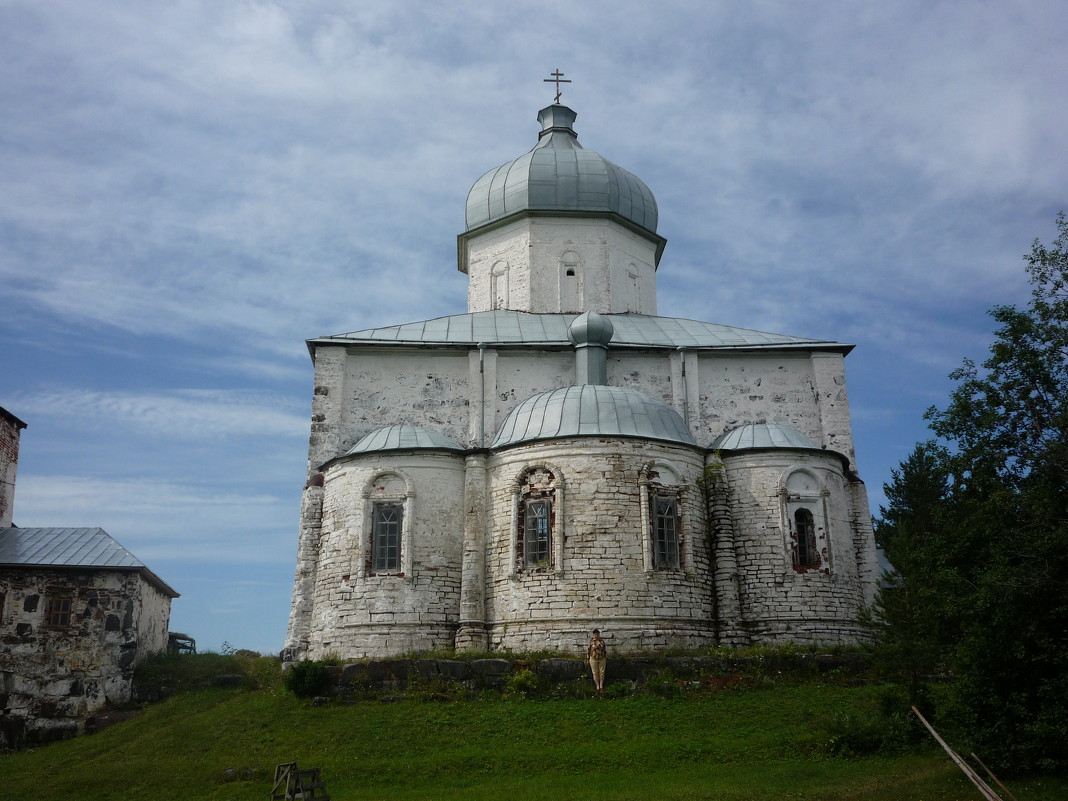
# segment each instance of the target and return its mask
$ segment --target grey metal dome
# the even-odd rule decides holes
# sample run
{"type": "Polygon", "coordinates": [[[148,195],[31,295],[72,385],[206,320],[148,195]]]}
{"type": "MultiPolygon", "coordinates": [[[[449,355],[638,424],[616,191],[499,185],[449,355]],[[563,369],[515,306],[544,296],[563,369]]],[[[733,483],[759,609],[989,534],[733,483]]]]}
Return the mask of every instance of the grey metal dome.
{"type": "Polygon", "coordinates": [[[501,427],[491,447],[498,448],[528,441],[578,436],[625,436],[661,440],[696,445],[694,438],[678,413],[668,406],[640,392],[627,388],[588,384],[568,387],[538,394],[526,400],[513,409],[501,427]]]}
{"type": "Polygon", "coordinates": [[[459,444],[439,431],[409,424],[399,424],[381,428],[371,432],[358,441],[345,455],[354,455],[372,452],[407,449],[443,449],[460,451],[464,449],[459,444]]]}
{"type": "Polygon", "coordinates": [[[596,312],[588,310],[575,318],[568,328],[568,339],[575,345],[607,345],[611,340],[614,334],[614,326],[609,318],[596,312]]]}
{"type": "Polygon", "coordinates": [[[467,232],[526,210],[614,213],[655,234],[658,220],[658,209],[652,192],[642,180],[591,150],[582,149],[572,125],[578,114],[566,106],[552,105],[540,110],[538,118],[543,127],[538,142],[531,151],[486,173],[469,190],[466,211],[467,232]]]}
{"type": "Polygon", "coordinates": [[[741,450],[775,448],[820,450],[819,446],[799,430],[786,425],[765,423],[743,425],[719,435],[709,447],[713,450],[741,450]]]}

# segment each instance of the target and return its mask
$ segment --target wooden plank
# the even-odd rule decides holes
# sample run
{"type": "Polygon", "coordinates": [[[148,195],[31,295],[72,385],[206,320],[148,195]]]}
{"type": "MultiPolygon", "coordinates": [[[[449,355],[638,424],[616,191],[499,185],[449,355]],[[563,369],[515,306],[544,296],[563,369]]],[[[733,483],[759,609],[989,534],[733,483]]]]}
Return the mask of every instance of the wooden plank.
{"type": "Polygon", "coordinates": [[[936,740],[943,748],[953,761],[962,771],[970,781],[974,784],[986,801],[1005,801],[1000,797],[982,779],[940,736],[920,712],[917,707],[913,706],[912,710],[936,740]]]}

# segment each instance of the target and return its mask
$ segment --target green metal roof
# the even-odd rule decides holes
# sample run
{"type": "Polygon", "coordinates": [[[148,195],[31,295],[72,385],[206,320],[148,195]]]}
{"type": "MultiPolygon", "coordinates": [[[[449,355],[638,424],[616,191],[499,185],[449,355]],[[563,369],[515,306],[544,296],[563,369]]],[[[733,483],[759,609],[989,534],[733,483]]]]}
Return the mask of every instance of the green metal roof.
{"type": "Polygon", "coordinates": [[[578,436],[622,436],[661,440],[696,445],[694,438],[677,412],[669,406],[633,389],[599,385],[581,385],[562,388],[538,394],[522,402],[509,413],[492,444],[494,449],[529,441],[578,436]]]}
{"type": "Polygon", "coordinates": [[[176,598],[179,594],[152,572],[135,556],[115,540],[103,528],[34,528],[0,527],[0,566],[9,566],[135,570],[140,572],[166,594],[176,598]]]}
{"type": "Polygon", "coordinates": [[[345,455],[352,455],[393,450],[418,449],[438,449],[462,451],[463,447],[446,435],[436,430],[409,424],[399,424],[384,427],[371,432],[359,440],[345,455]]]}
{"type": "MultiPolygon", "coordinates": [[[[578,315],[572,314],[537,314],[508,310],[496,310],[449,316],[423,321],[309,339],[309,346],[320,344],[370,344],[475,346],[480,343],[497,346],[515,346],[572,347],[567,331],[578,315]]],[[[830,350],[845,353],[852,349],[852,345],[753,330],[685,319],[633,314],[603,315],[615,330],[608,348],[629,347],[715,349],[773,349],[790,348],[830,350]]]]}
{"type": "Polygon", "coordinates": [[[658,219],[658,209],[652,192],[641,179],[591,150],[583,149],[572,126],[578,114],[566,106],[552,105],[540,110],[538,118],[542,125],[538,143],[531,151],[484,174],[469,191],[466,214],[467,231],[473,230],[523,211],[595,212],[616,214],[655,235],[658,219]]]}
{"type": "Polygon", "coordinates": [[[799,430],[786,425],[766,424],[748,424],[737,427],[718,436],[709,447],[713,450],[738,450],[778,448],[789,449],[803,449],[820,450],[819,446],[799,430]]]}

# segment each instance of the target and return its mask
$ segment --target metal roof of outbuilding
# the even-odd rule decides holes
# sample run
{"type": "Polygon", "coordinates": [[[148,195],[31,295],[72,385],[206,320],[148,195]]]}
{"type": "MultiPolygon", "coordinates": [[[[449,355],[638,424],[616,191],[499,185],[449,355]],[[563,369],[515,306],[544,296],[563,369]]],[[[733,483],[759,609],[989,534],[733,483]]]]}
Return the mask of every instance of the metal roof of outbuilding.
{"type": "Polygon", "coordinates": [[[674,409],[640,392],[629,388],[588,384],[562,388],[538,394],[522,402],[511,411],[490,447],[499,448],[529,441],[579,436],[622,436],[661,440],[696,445],[694,438],[682,419],[674,409]]]}
{"type": "Polygon", "coordinates": [[[180,595],[157,576],[142,562],[101,528],[28,528],[8,527],[0,529],[0,566],[113,569],[118,570],[135,570],[140,572],[166,594],[176,598],[180,595]]]}
{"type": "Polygon", "coordinates": [[[578,114],[566,106],[554,104],[541,110],[537,116],[542,126],[538,142],[531,151],[486,173],[472,186],[467,198],[466,225],[468,232],[523,211],[595,212],[616,214],[655,235],[658,219],[658,209],[652,192],[641,179],[593,151],[582,147],[572,126],[578,114]]]}
{"type": "MultiPolygon", "coordinates": [[[[541,314],[507,310],[494,310],[454,315],[428,320],[316,338],[308,341],[309,347],[319,344],[474,345],[571,347],[568,330],[578,314],[541,314]]],[[[608,347],[650,347],[708,349],[770,349],[795,348],[830,350],[845,353],[852,349],[852,345],[765,332],[686,319],[634,314],[604,314],[615,330],[608,347]]]]}

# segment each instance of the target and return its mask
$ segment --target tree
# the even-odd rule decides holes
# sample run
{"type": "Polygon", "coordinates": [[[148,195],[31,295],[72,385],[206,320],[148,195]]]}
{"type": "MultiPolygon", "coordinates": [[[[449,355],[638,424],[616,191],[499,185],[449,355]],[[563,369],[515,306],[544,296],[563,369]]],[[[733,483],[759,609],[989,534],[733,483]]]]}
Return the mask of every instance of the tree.
{"type": "MultiPolygon", "coordinates": [[[[951,711],[956,723],[971,737],[973,747],[1003,769],[1068,770],[1068,224],[1063,213],[1057,216],[1058,235],[1050,248],[1036,240],[1025,259],[1032,291],[1027,307],[997,306],[990,313],[998,324],[989,358],[979,367],[969,360],[951,376],[958,382],[945,409],[933,408],[926,413],[932,429],[947,446],[921,445],[887,488],[890,505],[879,524],[891,558],[920,608],[909,614],[932,616],[929,625],[913,633],[952,669],[951,711]]],[[[890,594],[883,593],[884,628],[904,638],[915,621],[891,605],[890,594]]]]}
{"type": "Polygon", "coordinates": [[[885,580],[869,619],[878,636],[880,665],[889,675],[907,686],[909,702],[925,708],[929,678],[940,672],[945,656],[945,643],[952,639],[944,631],[948,624],[942,596],[941,562],[936,555],[945,529],[944,522],[949,486],[946,450],[933,442],[918,443],[912,454],[892,474],[892,482],[883,486],[890,506],[880,508],[881,518],[876,520],[875,534],[895,572],[885,580]]]}

